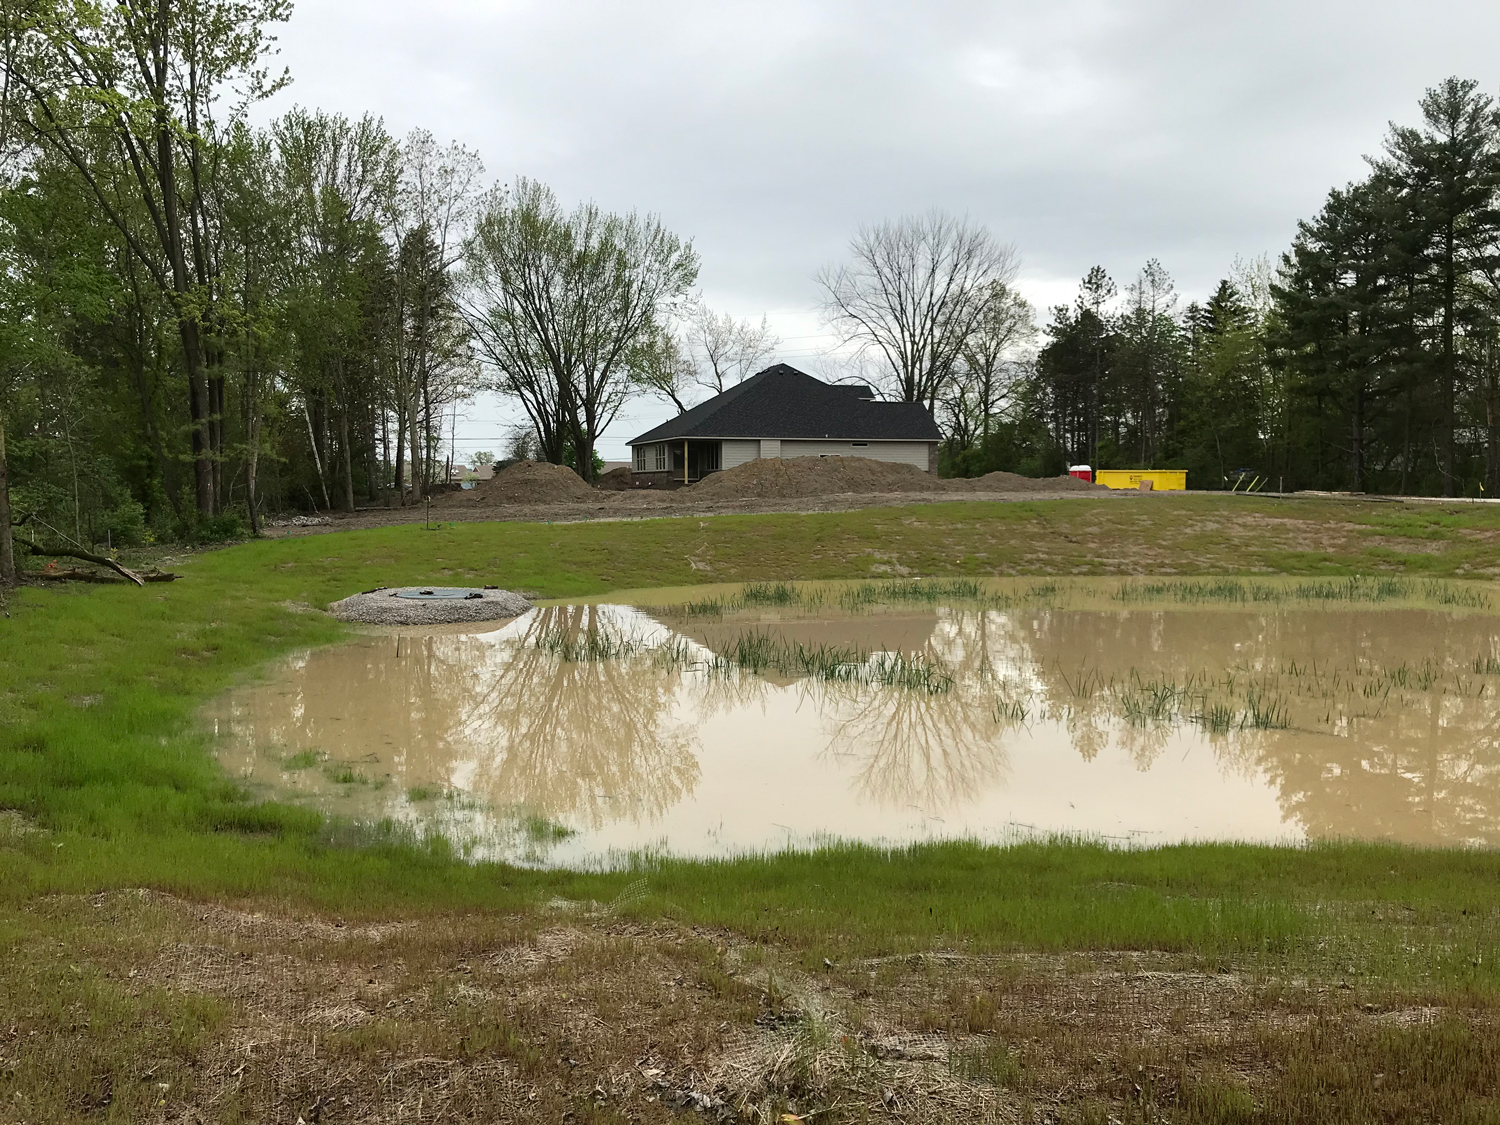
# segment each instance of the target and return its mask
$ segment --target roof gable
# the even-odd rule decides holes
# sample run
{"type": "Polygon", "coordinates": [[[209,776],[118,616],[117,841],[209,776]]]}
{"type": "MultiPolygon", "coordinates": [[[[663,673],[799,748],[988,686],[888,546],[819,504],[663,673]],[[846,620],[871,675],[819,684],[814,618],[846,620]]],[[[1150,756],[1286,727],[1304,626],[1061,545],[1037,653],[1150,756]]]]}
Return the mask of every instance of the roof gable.
{"type": "Polygon", "coordinates": [[[940,434],[930,412],[920,403],[885,402],[873,399],[867,387],[826,383],[787,365],[778,363],[631,441],[630,446],[673,439],[736,438],[939,441],[940,434]]]}

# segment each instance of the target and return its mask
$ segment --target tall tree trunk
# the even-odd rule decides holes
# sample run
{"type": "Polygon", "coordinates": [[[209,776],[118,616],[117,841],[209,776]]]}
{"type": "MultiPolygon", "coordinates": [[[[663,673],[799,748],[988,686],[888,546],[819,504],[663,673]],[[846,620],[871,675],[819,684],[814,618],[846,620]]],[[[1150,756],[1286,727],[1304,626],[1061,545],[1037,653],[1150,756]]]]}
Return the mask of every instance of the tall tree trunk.
{"type": "Polygon", "coordinates": [[[351,512],[355,511],[354,488],[352,470],[352,452],[350,446],[350,432],[347,404],[341,404],[340,415],[340,439],[343,485],[343,499],[345,511],[351,512]]]}
{"type": "Polygon", "coordinates": [[[185,522],[177,474],[174,470],[174,462],[167,457],[155,415],[151,393],[145,370],[144,349],[137,354],[131,368],[140,403],[143,426],[163,490],[178,520],[185,522]]]}
{"type": "Polygon", "coordinates": [[[425,470],[422,446],[423,440],[422,434],[419,391],[415,387],[406,407],[409,411],[408,426],[408,437],[410,453],[411,499],[413,503],[420,502],[425,494],[423,487],[425,470]]]}
{"type": "Polygon", "coordinates": [[[433,482],[431,472],[436,446],[433,439],[432,418],[432,408],[429,381],[424,371],[421,383],[421,438],[423,446],[422,469],[422,491],[418,498],[428,495],[433,482]]]}
{"type": "Polygon", "coordinates": [[[253,536],[259,536],[260,532],[258,513],[257,479],[259,424],[252,405],[246,431],[247,450],[246,455],[247,502],[250,527],[253,536]]]}
{"type": "Polygon", "coordinates": [[[1495,343],[1492,339],[1485,348],[1484,396],[1486,431],[1486,457],[1484,489],[1489,497],[1500,495],[1500,378],[1500,372],[1497,368],[1495,343]]]}
{"type": "Polygon", "coordinates": [[[13,585],[16,580],[11,511],[8,487],[8,462],[5,435],[5,414],[0,410],[0,586],[13,585]]]}
{"type": "Polygon", "coordinates": [[[215,503],[208,423],[211,412],[207,380],[203,372],[198,325],[190,316],[179,320],[179,332],[183,345],[189,385],[191,429],[191,449],[193,457],[196,507],[200,516],[209,517],[213,515],[215,503]]]}
{"type": "Polygon", "coordinates": [[[1351,492],[1364,493],[1364,462],[1365,456],[1364,441],[1365,389],[1363,377],[1356,380],[1351,423],[1351,492]]]}
{"type": "Polygon", "coordinates": [[[394,485],[399,505],[404,506],[406,502],[404,482],[404,474],[406,467],[406,408],[398,395],[397,418],[397,428],[395,440],[394,475],[394,485]]]}
{"type": "Polygon", "coordinates": [[[316,470],[324,503],[325,509],[331,509],[331,503],[329,499],[323,465],[318,443],[315,435],[311,413],[304,397],[304,413],[307,423],[308,432],[316,470]]]}
{"type": "Polygon", "coordinates": [[[226,503],[227,497],[224,482],[225,447],[224,430],[225,398],[225,380],[222,374],[222,363],[215,362],[209,370],[217,373],[207,375],[210,414],[208,427],[209,431],[213,487],[216,506],[221,507],[226,503]]]}
{"type": "Polygon", "coordinates": [[[1442,456],[1443,496],[1455,495],[1455,408],[1456,386],[1455,323],[1456,284],[1455,268],[1454,225],[1451,219],[1447,226],[1445,238],[1445,256],[1443,330],[1442,429],[1442,456]]]}

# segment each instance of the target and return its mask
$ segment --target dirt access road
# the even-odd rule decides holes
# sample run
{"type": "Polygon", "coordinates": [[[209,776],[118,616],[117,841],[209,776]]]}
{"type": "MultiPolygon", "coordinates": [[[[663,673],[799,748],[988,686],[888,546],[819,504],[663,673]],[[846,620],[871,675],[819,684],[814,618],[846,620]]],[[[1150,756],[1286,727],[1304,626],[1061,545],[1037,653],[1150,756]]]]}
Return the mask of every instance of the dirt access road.
{"type": "Polygon", "coordinates": [[[833,512],[924,503],[1074,499],[1083,497],[1129,499],[1141,494],[1115,491],[1067,477],[1036,479],[999,472],[975,479],[945,480],[908,466],[854,458],[829,457],[755,461],[714,475],[690,487],[673,490],[614,490],[590,487],[565,467],[529,462],[512,465],[472,490],[441,495],[430,503],[403,508],[369,508],[350,513],[326,513],[317,519],[271,527],[268,535],[289,536],[408,523],[474,521],[569,522],[735,514],[833,512]]]}

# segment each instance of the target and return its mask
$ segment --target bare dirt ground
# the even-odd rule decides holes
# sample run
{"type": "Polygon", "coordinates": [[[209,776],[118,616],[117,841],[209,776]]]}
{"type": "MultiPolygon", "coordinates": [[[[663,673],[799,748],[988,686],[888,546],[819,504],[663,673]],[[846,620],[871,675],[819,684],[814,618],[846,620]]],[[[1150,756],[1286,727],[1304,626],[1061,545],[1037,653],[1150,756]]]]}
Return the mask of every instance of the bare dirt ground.
{"type": "MultiPolygon", "coordinates": [[[[480,1121],[1024,1121],[1119,1120],[1090,1112],[1094,1106],[1144,1113],[1188,1084],[1256,1089],[1283,1069],[1310,1028],[1352,1042],[1390,1028],[1441,1023],[1445,1010],[1328,986],[1200,966],[1159,954],[965,956],[944,951],[836,963],[715,931],[633,922],[605,906],[560,902],[527,917],[442,919],[360,926],[193,904],[156,891],[51,899],[34,906],[74,930],[73,973],[106,977],[140,1003],[163,995],[219,1014],[211,1036],[183,1037],[171,1053],[135,1059],[127,1090],[118,1072],[100,1090],[81,1093],[136,1120],[333,1122],[480,1121]]],[[[0,1067],[31,1069],[71,1034],[61,1026],[42,1032],[0,1028],[0,1067]]]]}
{"type": "Polygon", "coordinates": [[[514,464],[472,490],[442,494],[430,503],[400,508],[369,508],[350,513],[327,513],[320,522],[300,521],[269,529],[272,536],[291,536],[419,522],[497,521],[564,522],[737,514],[827,512],[940,502],[1044,500],[1086,497],[1128,498],[1139,494],[1112,490],[1067,477],[1036,479],[1000,472],[973,479],[944,480],[908,466],[854,458],[829,457],[755,461],[709,477],[689,487],[669,490],[617,488],[618,479],[594,489],[565,467],[529,462],[514,464]]]}
{"type": "MultiPolygon", "coordinates": [[[[922,494],[901,493],[841,494],[811,498],[710,501],[672,501],[670,493],[630,492],[615,492],[606,495],[622,498],[581,503],[555,503],[488,505],[479,503],[463,506],[433,504],[429,514],[424,506],[361,509],[353,513],[320,513],[328,522],[305,526],[272,526],[266,530],[267,537],[285,537],[413,523],[502,521],[563,523],[597,520],[627,520],[706,515],[835,512],[885,507],[979,501],[1000,502],[1075,499],[1090,495],[1073,492],[922,494]]],[[[1119,499],[1130,499],[1138,495],[1127,491],[1110,494],[1119,499]]]]}

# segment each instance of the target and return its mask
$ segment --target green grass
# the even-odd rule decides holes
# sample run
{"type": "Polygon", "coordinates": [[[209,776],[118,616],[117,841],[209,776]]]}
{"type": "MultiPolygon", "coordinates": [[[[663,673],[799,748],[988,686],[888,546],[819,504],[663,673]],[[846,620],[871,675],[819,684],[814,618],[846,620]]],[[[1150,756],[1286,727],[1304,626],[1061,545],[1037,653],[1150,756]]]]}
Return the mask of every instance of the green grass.
{"type": "MultiPolygon", "coordinates": [[[[462,523],[433,533],[414,526],[251,543],[174,562],[186,578],[170,586],[21,590],[0,633],[0,808],[17,809],[46,832],[0,841],[6,873],[0,899],[16,905],[40,895],[142,885],[190,896],[278,901],[355,916],[509,908],[554,897],[611,902],[637,873],[538,872],[456,862],[441,842],[415,843],[395,827],[350,828],[294,806],[252,803],[216,766],[193,715],[204,701],[281,653],[346,636],[343,626],[303,609],[379,584],[490,582],[554,598],[695,581],[751,581],[762,605],[784,604],[791,579],[881,578],[890,568],[952,580],[993,573],[1140,573],[1157,566],[1242,573],[1280,568],[1302,573],[1352,573],[1370,563],[1345,507],[1191,498],[1171,503],[1064,502],[998,505],[964,504],[846,513],[556,525],[462,523]],[[1345,553],[1283,551],[1324,508],[1352,528],[1345,553]],[[1206,555],[1196,521],[1246,517],[1262,519],[1253,541],[1206,555]],[[91,707],[70,702],[86,694],[104,697],[91,707]]],[[[894,851],[854,847],[722,863],[665,863],[647,870],[651,894],[633,909],[778,937],[809,949],[837,945],[877,951],[947,943],[1009,948],[1158,948],[1225,955],[1315,956],[1330,927],[1403,973],[1492,987],[1495,964],[1488,898],[1500,865],[1488,852],[1416,852],[1353,844],[1303,849],[1203,846],[1130,853],[1064,843],[998,849],[958,843],[894,851]],[[1398,932],[1418,950],[1395,965],[1396,930],[1359,920],[1365,903],[1411,902],[1421,924],[1398,932]]],[[[1482,537],[1500,533],[1500,515],[1478,507],[1453,516],[1449,551],[1422,554],[1421,575],[1470,573],[1482,537]]],[[[1274,699],[1244,707],[1258,726],[1279,721],[1274,699]]]]}

